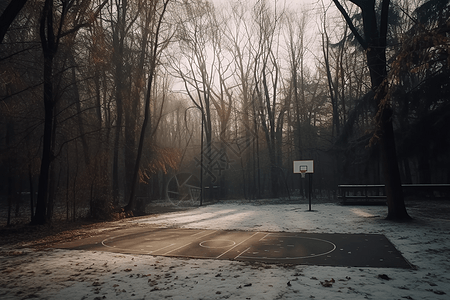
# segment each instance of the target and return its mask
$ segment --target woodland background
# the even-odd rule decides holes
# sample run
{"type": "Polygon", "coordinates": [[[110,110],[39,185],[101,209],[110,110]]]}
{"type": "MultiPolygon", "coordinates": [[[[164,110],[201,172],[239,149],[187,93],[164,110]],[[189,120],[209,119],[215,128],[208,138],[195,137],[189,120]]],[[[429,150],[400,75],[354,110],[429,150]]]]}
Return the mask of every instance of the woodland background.
{"type": "MultiPolygon", "coordinates": [[[[332,1],[319,1],[307,6],[284,5],[281,1],[126,0],[27,0],[18,14],[2,36],[0,55],[0,204],[9,224],[27,208],[29,219],[39,223],[51,222],[55,217],[73,220],[83,217],[108,218],[124,206],[137,210],[150,201],[172,197],[168,192],[181,188],[176,185],[185,180],[197,187],[203,182],[205,199],[250,199],[304,196],[306,181],[292,171],[293,160],[313,159],[315,163],[313,182],[316,197],[334,198],[337,185],[343,183],[383,183],[374,117],[379,110],[374,104],[365,54],[332,1]]],[[[394,111],[393,122],[402,183],[448,183],[450,179],[450,122],[449,49],[450,8],[448,0],[391,0],[387,45],[388,78],[386,82],[390,101],[394,111]]],[[[349,1],[340,1],[349,13],[355,26],[362,31],[362,13],[349,1]]],[[[0,2],[0,22],[2,22],[10,1],[4,0],[0,2]]]]}

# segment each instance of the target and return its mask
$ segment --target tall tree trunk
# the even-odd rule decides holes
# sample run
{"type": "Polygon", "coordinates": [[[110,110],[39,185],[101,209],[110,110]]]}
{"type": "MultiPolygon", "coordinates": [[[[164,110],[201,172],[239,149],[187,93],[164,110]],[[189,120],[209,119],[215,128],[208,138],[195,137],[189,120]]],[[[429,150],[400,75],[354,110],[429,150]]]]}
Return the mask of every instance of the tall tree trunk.
{"type": "Polygon", "coordinates": [[[50,166],[53,159],[52,139],[54,110],[53,79],[53,63],[57,48],[57,44],[53,28],[53,0],[46,0],[40,22],[40,36],[44,59],[44,84],[43,88],[44,92],[43,98],[44,106],[44,127],[43,146],[40,173],[38,187],[38,194],[35,214],[31,224],[45,224],[46,220],[47,202],[49,179],[50,166]]]}
{"type": "Polygon", "coordinates": [[[393,110],[387,98],[387,86],[384,82],[387,77],[386,41],[388,26],[388,16],[390,0],[383,0],[381,5],[380,26],[377,25],[377,15],[375,11],[375,0],[350,0],[355,4],[361,8],[363,17],[364,37],[359,34],[347,13],[338,0],[333,0],[336,6],[341,12],[350,28],[358,41],[365,50],[371,81],[372,89],[374,92],[374,103],[378,109],[376,117],[378,128],[381,157],[388,207],[388,214],[387,219],[396,220],[405,220],[410,219],[405,206],[397,156],[395,144],[395,139],[392,121],[393,110]]]}
{"type": "Polygon", "coordinates": [[[14,20],[24,6],[28,0],[11,0],[9,4],[4,11],[0,17],[0,44],[1,44],[7,31],[14,20]]]}
{"type": "MultiPolygon", "coordinates": [[[[376,117],[380,132],[380,140],[381,160],[388,206],[388,214],[387,219],[398,220],[410,219],[405,206],[402,187],[396,148],[394,131],[392,122],[393,110],[387,99],[387,87],[384,82],[387,77],[387,63],[385,50],[386,48],[386,32],[382,29],[385,25],[387,31],[389,0],[383,0],[383,9],[381,19],[380,37],[374,39],[379,40],[366,51],[366,55],[371,79],[372,88],[375,92],[375,102],[379,110],[376,117]]],[[[366,16],[364,22],[366,27],[376,29],[375,12],[373,8],[366,16]],[[367,22],[373,24],[368,27],[367,22]]]]}
{"type": "Polygon", "coordinates": [[[322,36],[322,48],[324,57],[325,69],[326,67],[327,80],[330,96],[332,107],[333,115],[332,113],[333,119],[332,117],[333,122],[332,133],[333,137],[336,137],[340,135],[340,125],[338,108],[337,89],[336,85],[333,81],[330,68],[329,55],[329,41],[327,33],[326,34],[326,30],[322,36]]]}
{"type": "MultiPolygon", "coordinates": [[[[33,218],[34,212],[34,190],[33,177],[31,163],[29,163],[28,166],[28,178],[29,182],[30,198],[30,209],[31,219],[33,218]]],[[[31,158],[31,155],[30,156],[31,158]]]]}
{"type": "MultiPolygon", "coordinates": [[[[72,66],[72,71],[71,75],[72,75],[73,86],[74,100],[76,104],[77,114],[77,120],[79,133],[81,141],[83,147],[84,159],[86,167],[89,167],[90,163],[90,156],[89,145],[86,138],[84,125],[83,120],[83,116],[81,106],[81,101],[79,89],[76,76],[75,67],[72,66]]],[[[70,55],[70,59],[71,63],[75,66],[76,63],[73,51],[68,55],[70,55]]]]}
{"type": "MultiPolygon", "coordinates": [[[[14,168],[17,164],[16,160],[16,156],[13,152],[11,156],[6,162],[7,168],[7,185],[8,195],[7,222],[6,226],[10,226],[11,222],[11,218],[12,204],[15,191],[15,187],[16,175],[14,171],[14,168]]],[[[14,123],[9,121],[6,125],[6,133],[5,140],[7,148],[11,147],[11,141],[14,136],[14,123]]],[[[12,152],[9,148],[8,150],[12,152]]]]}
{"type": "MultiPolygon", "coordinates": [[[[157,21],[156,20],[156,9],[154,10],[155,14],[154,16],[157,23],[155,25],[156,29],[154,39],[152,45],[152,49],[150,67],[145,101],[145,105],[144,118],[141,130],[134,169],[131,191],[128,203],[124,208],[125,211],[133,211],[135,203],[134,202],[136,186],[138,179],[140,165],[147,127],[150,121],[150,107],[152,95],[153,80],[156,75],[156,68],[158,60],[159,44],[159,38],[160,30],[164,15],[166,11],[167,6],[170,0],[164,0],[163,5],[162,11],[157,21]]],[[[162,113],[162,107],[161,110],[162,113]]]]}

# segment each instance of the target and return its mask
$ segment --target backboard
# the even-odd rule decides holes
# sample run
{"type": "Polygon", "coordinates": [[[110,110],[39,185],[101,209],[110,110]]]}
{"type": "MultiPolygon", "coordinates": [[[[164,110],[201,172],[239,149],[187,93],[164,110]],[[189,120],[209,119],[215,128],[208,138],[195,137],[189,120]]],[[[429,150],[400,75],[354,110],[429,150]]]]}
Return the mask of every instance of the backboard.
{"type": "Polygon", "coordinates": [[[297,161],[293,161],[293,173],[314,173],[314,161],[312,160],[301,160],[297,161]]]}

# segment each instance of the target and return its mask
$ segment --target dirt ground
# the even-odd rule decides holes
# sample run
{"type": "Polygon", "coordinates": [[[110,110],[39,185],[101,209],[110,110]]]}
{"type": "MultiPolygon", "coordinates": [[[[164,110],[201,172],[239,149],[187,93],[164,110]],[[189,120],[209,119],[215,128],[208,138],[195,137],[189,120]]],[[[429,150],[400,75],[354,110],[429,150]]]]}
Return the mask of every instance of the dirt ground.
{"type": "Polygon", "coordinates": [[[194,209],[194,207],[185,207],[160,206],[156,207],[152,207],[148,215],[109,221],[102,221],[85,219],[81,219],[74,222],[61,221],[57,221],[50,224],[38,226],[32,226],[28,224],[29,220],[23,219],[22,222],[16,223],[11,226],[0,226],[0,247],[7,246],[15,248],[19,247],[30,247],[40,249],[45,248],[57,242],[70,241],[75,239],[79,239],[93,235],[100,231],[111,230],[117,229],[117,227],[111,227],[111,222],[117,222],[122,229],[124,227],[137,226],[133,223],[129,223],[130,220],[142,218],[147,218],[149,215],[156,216],[167,213],[185,210],[194,209]]]}

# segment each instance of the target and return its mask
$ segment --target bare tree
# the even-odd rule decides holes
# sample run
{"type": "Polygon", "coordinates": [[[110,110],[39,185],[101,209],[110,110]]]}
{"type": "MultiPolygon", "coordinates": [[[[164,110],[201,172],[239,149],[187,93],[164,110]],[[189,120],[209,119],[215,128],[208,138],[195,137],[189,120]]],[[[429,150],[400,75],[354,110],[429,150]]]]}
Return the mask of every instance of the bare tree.
{"type": "Polygon", "coordinates": [[[338,0],[333,0],[336,6],[342,14],[350,28],[360,44],[366,52],[367,64],[370,74],[372,89],[375,94],[374,101],[378,108],[376,118],[378,127],[376,135],[379,136],[379,140],[381,148],[381,158],[388,202],[388,219],[399,220],[410,219],[405,207],[395,144],[394,132],[392,122],[393,111],[391,105],[386,99],[387,92],[388,87],[386,83],[387,73],[386,46],[386,42],[388,27],[388,17],[390,0],[383,0],[381,3],[381,14],[378,20],[375,8],[376,0],[371,0],[367,1],[361,0],[349,0],[361,9],[363,18],[364,36],[360,35],[346,11],[338,0]]]}
{"type": "MultiPolygon", "coordinates": [[[[202,0],[192,1],[183,1],[182,9],[177,22],[178,27],[177,29],[178,51],[176,57],[172,56],[171,61],[171,66],[174,70],[177,76],[182,82],[184,86],[184,91],[194,106],[200,110],[201,114],[204,134],[205,138],[204,151],[207,155],[211,153],[213,140],[214,106],[212,102],[214,96],[213,92],[217,59],[216,54],[211,50],[212,37],[211,33],[212,17],[214,13],[214,7],[210,2],[202,0]]],[[[200,170],[201,174],[211,173],[211,161],[207,160],[205,164],[200,158],[200,170]]],[[[206,185],[210,185],[216,178],[208,175],[206,185]]]]}
{"type": "MultiPolygon", "coordinates": [[[[142,154],[147,127],[150,121],[150,107],[153,94],[152,93],[153,82],[156,72],[161,52],[167,45],[169,40],[168,39],[163,42],[160,42],[160,36],[162,28],[162,25],[165,13],[170,0],[164,0],[160,2],[156,1],[150,5],[147,17],[148,22],[150,26],[145,27],[150,31],[146,34],[153,33],[150,39],[150,64],[148,73],[147,88],[145,99],[144,118],[141,129],[139,142],[134,169],[130,195],[128,203],[125,207],[125,211],[132,211],[134,207],[134,198],[142,154]]],[[[157,124],[152,128],[156,131],[157,124]]],[[[161,103],[161,112],[163,104],[165,103],[161,103]]]]}
{"type": "MultiPolygon", "coordinates": [[[[40,20],[40,26],[39,30],[44,60],[43,65],[44,72],[43,97],[45,117],[44,122],[43,148],[38,189],[39,189],[35,215],[32,221],[33,224],[44,224],[47,220],[47,202],[50,170],[51,164],[55,157],[54,148],[54,110],[56,104],[54,90],[54,60],[62,38],[76,32],[81,28],[88,25],[90,21],[80,22],[80,18],[67,18],[72,21],[75,21],[70,28],[66,29],[67,25],[65,22],[73,2],[63,2],[58,15],[56,11],[53,0],[45,0],[40,20]]],[[[106,0],[98,9],[96,15],[106,3],[106,0]]]]}
{"type": "Polygon", "coordinates": [[[281,70],[279,52],[279,42],[277,38],[280,28],[281,14],[274,10],[273,12],[270,6],[266,1],[261,1],[255,5],[254,12],[254,16],[257,29],[257,48],[254,53],[254,64],[253,79],[255,83],[255,99],[256,109],[260,123],[264,132],[269,154],[271,182],[271,194],[273,198],[278,196],[282,154],[281,150],[282,134],[284,122],[284,115],[288,106],[280,100],[279,88],[281,84],[281,70]]]}
{"type": "MultiPolygon", "coordinates": [[[[5,35],[9,28],[11,24],[20,12],[28,0],[11,0],[8,5],[5,9],[0,16],[0,44],[2,43],[5,35]]],[[[2,0],[2,4],[7,2],[6,0],[2,0]]]]}
{"type": "Polygon", "coordinates": [[[294,139],[294,143],[296,150],[294,156],[298,159],[302,158],[302,151],[301,142],[302,138],[300,130],[303,120],[302,115],[305,115],[306,96],[307,92],[306,81],[307,74],[306,73],[306,56],[308,40],[306,34],[306,28],[308,24],[308,16],[306,12],[301,11],[294,14],[287,14],[285,19],[287,27],[286,30],[286,45],[288,53],[288,60],[290,73],[289,82],[290,87],[289,88],[290,97],[292,97],[295,122],[294,139]]]}
{"type": "Polygon", "coordinates": [[[258,184],[260,171],[259,165],[258,142],[257,128],[255,126],[255,116],[253,112],[252,97],[252,82],[254,61],[252,57],[253,37],[253,26],[248,8],[244,2],[235,2],[231,8],[226,25],[222,34],[226,37],[226,41],[224,45],[227,50],[233,57],[233,77],[237,90],[234,95],[235,124],[235,140],[243,140],[240,160],[241,166],[242,182],[241,182],[245,198],[254,198],[258,196],[261,189],[258,184]]]}

